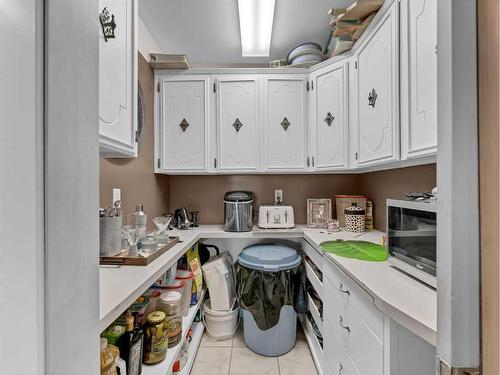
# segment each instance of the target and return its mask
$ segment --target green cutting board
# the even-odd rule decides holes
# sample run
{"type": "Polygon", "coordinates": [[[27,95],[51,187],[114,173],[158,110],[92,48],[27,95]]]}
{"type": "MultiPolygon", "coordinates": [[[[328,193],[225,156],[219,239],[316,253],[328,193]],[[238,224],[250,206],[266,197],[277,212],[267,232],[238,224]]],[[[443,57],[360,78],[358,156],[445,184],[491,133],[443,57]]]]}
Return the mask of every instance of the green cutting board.
{"type": "Polygon", "coordinates": [[[367,261],[371,261],[375,262],[386,261],[388,257],[387,249],[383,245],[377,244],[371,242],[351,240],[346,241],[342,240],[338,240],[334,241],[327,241],[320,244],[320,247],[326,252],[339,256],[367,261]]]}

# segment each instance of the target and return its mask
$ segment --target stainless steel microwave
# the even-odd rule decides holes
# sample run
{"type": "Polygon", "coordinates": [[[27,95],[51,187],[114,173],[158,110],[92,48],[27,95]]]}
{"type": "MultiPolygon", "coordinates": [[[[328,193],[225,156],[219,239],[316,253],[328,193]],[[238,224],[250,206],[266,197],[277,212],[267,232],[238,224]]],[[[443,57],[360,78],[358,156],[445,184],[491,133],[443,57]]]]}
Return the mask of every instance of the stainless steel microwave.
{"type": "Polygon", "coordinates": [[[437,229],[436,224],[437,204],[429,202],[406,200],[401,200],[387,199],[387,244],[390,257],[389,262],[395,267],[429,285],[436,288],[436,237],[437,229]]]}

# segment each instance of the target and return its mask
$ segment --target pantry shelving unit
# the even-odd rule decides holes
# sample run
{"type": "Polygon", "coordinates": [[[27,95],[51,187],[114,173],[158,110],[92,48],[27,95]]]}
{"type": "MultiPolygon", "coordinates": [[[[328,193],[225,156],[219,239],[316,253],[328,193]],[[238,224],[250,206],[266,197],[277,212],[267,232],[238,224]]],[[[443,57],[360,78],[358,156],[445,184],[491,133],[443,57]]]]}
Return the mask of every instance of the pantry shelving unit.
{"type": "MultiPolygon", "coordinates": [[[[203,302],[205,294],[205,290],[203,290],[200,298],[197,304],[191,307],[187,316],[183,317],[182,328],[182,337],[180,342],[174,347],[168,349],[167,356],[165,360],[155,365],[143,365],[142,372],[143,375],[167,375],[172,373],[172,365],[178,356],[184,342],[186,334],[190,327],[193,327],[192,336],[192,343],[189,354],[190,356],[186,368],[189,364],[189,361],[194,361],[194,357],[204,331],[204,327],[202,322],[193,322],[195,316],[203,302]],[[194,353],[193,354],[191,348],[192,348],[194,353]]],[[[190,366],[192,366],[191,362],[190,366]]]]}
{"type": "Polygon", "coordinates": [[[196,356],[198,350],[202,339],[205,327],[202,322],[194,322],[192,325],[192,337],[191,342],[189,348],[188,359],[183,369],[177,374],[182,375],[189,375],[193,366],[196,356]]]}

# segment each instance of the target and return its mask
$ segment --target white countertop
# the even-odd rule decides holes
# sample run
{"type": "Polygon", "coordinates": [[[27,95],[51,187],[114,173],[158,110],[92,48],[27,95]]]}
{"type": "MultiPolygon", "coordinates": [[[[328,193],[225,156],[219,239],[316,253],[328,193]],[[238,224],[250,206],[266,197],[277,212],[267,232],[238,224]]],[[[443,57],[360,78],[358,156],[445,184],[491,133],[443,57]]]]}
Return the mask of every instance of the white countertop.
{"type": "MultiPolygon", "coordinates": [[[[359,236],[346,232],[327,234],[326,230],[312,229],[299,226],[292,230],[279,232],[225,232],[222,225],[204,225],[195,229],[180,231],[174,230],[171,235],[180,237],[181,242],[171,248],[148,266],[100,266],[100,329],[104,330],[110,324],[163,273],[169,268],[192,246],[200,239],[211,239],[238,238],[245,239],[272,238],[304,238],[320,252],[319,244],[325,241],[339,239],[355,239],[380,243],[383,233],[378,231],[372,231],[359,236]]],[[[437,319],[437,296],[435,291],[394,269],[386,262],[370,262],[340,257],[325,253],[325,258],[340,268],[374,298],[375,304],[380,310],[399,323],[432,344],[436,345],[437,319]]]]}
{"type": "Polygon", "coordinates": [[[353,239],[381,243],[384,233],[376,230],[357,236],[353,234],[344,232],[329,234],[325,234],[326,231],[313,229],[304,229],[304,238],[318,250],[323,253],[325,258],[337,266],[374,298],[375,305],[383,312],[403,326],[433,345],[437,345],[437,294],[435,290],[424,285],[412,278],[395,269],[387,262],[371,262],[337,256],[329,253],[322,252],[319,244],[323,242],[339,239],[353,239]]]}

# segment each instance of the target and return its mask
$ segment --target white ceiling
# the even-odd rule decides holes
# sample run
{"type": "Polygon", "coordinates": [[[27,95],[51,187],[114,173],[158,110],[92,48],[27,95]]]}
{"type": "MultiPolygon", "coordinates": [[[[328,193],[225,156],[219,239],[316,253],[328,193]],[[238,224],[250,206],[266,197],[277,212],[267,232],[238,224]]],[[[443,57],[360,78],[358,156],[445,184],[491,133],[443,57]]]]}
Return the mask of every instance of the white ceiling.
{"type": "Polygon", "coordinates": [[[308,41],[316,42],[324,46],[328,39],[329,25],[329,17],[327,13],[330,8],[349,5],[354,0],[276,0],[273,31],[271,43],[271,57],[242,57],[237,6],[237,0],[139,0],[139,15],[151,32],[162,50],[153,52],[186,54],[191,62],[206,64],[229,64],[266,63],[272,60],[285,57],[287,53],[293,46],[308,41]]]}

